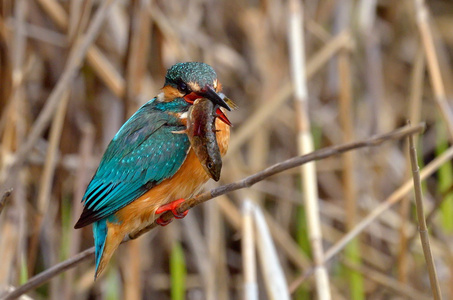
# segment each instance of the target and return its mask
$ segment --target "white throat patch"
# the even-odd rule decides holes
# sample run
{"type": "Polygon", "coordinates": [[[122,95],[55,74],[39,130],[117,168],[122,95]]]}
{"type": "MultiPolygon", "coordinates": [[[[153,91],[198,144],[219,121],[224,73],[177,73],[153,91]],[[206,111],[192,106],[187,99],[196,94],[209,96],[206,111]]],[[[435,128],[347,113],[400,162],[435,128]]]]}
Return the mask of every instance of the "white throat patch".
{"type": "Polygon", "coordinates": [[[160,102],[164,102],[165,98],[165,96],[163,92],[162,92],[158,94],[157,97],[157,101],[160,102]]]}

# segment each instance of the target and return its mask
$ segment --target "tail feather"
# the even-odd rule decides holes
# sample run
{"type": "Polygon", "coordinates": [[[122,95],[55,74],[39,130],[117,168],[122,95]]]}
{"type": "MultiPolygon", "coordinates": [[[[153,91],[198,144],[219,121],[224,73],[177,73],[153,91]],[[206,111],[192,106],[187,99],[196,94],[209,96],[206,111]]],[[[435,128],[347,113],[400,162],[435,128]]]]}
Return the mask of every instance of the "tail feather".
{"type": "Polygon", "coordinates": [[[123,239],[123,235],[119,234],[117,229],[115,225],[111,223],[107,223],[107,219],[103,219],[93,223],[93,229],[95,248],[95,261],[96,265],[95,276],[95,280],[103,271],[107,265],[111,258],[114,252],[117,248],[123,239]]]}
{"type": "Polygon", "coordinates": [[[104,251],[108,228],[107,227],[107,222],[105,218],[101,220],[93,223],[93,232],[95,247],[95,259],[96,267],[95,278],[96,278],[98,274],[99,266],[104,251]]]}

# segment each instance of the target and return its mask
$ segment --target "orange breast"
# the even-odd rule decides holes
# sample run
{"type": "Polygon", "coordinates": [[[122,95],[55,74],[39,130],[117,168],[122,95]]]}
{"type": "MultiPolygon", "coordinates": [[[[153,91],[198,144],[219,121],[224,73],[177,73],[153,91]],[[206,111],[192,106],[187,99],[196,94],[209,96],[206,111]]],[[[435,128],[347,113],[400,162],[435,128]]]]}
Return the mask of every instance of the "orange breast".
{"type": "MultiPolygon", "coordinates": [[[[120,223],[115,226],[120,226],[119,231],[125,234],[138,229],[152,221],[157,208],[172,201],[182,198],[185,199],[197,193],[208,180],[209,176],[204,170],[201,164],[192,149],[190,149],[186,159],[181,167],[173,177],[165,180],[131,203],[117,212],[116,215],[120,223]]],[[[217,131],[216,136],[220,151],[222,156],[224,156],[228,148],[230,129],[225,123],[217,119],[216,124],[217,131]]]]}

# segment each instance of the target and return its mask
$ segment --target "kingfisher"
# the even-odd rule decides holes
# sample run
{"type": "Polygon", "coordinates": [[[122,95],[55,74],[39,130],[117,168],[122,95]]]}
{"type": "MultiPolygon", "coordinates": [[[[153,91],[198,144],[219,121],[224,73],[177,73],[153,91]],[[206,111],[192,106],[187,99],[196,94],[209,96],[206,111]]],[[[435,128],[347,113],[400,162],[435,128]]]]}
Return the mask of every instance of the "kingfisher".
{"type": "Polygon", "coordinates": [[[160,94],[145,104],[126,121],[110,142],[92,179],[82,199],[84,209],[74,228],[81,228],[92,223],[95,248],[95,279],[102,273],[115,251],[126,235],[143,228],[154,220],[161,225],[167,224],[155,215],[171,210],[176,218],[183,218],[188,213],[178,214],[176,208],[181,202],[199,192],[210,177],[195,153],[187,133],[188,111],[198,99],[205,98],[212,102],[216,109],[215,136],[221,157],[225,155],[228,148],[231,124],[226,115],[226,110],[231,110],[228,99],[221,93],[222,87],[213,68],[205,63],[197,62],[177,63],[167,70],[165,82],[160,94]]]}

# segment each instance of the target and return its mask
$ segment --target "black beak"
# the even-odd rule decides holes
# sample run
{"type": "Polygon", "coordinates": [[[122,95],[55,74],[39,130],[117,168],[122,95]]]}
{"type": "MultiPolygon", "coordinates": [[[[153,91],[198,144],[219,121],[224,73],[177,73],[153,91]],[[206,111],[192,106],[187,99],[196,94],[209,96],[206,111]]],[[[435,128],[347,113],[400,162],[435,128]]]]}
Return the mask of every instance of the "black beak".
{"type": "Polygon", "coordinates": [[[213,88],[208,85],[202,90],[203,91],[198,93],[198,94],[210,100],[215,104],[225,108],[229,111],[231,111],[231,109],[230,107],[222,97],[217,94],[213,88]]]}

